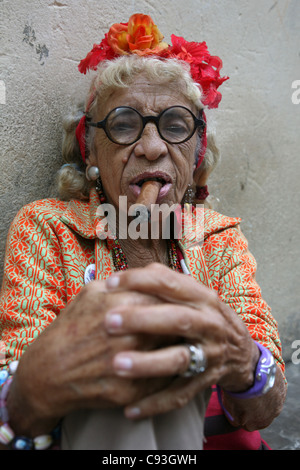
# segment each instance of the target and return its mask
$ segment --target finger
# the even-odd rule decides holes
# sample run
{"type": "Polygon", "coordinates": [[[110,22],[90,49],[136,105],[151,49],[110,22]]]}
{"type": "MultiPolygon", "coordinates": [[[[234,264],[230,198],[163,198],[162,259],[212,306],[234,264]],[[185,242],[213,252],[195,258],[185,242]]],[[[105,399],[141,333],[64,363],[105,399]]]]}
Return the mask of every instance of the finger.
{"type": "Polygon", "coordinates": [[[190,363],[190,354],[188,348],[183,345],[179,345],[152,351],[145,352],[129,351],[120,353],[115,356],[112,363],[113,369],[117,375],[124,377],[136,378],[147,377],[163,377],[183,374],[187,370],[190,363]]]}
{"type": "Polygon", "coordinates": [[[206,372],[192,379],[176,378],[171,384],[171,385],[163,390],[148,396],[132,404],[124,409],[125,417],[132,419],[141,419],[169,412],[170,411],[184,407],[199,393],[210,387],[210,385],[214,383],[214,377],[209,373],[206,372]]]}
{"type": "Polygon", "coordinates": [[[213,331],[215,339],[218,335],[222,336],[224,332],[224,321],[222,316],[218,312],[211,309],[204,305],[202,309],[196,309],[186,305],[180,305],[164,303],[148,306],[121,306],[117,309],[113,309],[108,312],[105,317],[104,323],[106,330],[109,334],[118,335],[129,333],[139,333],[163,335],[172,335],[178,337],[194,338],[199,341],[206,336],[209,332],[213,331]]]}
{"type": "Polygon", "coordinates": [[[89,291],[89,293],[94,293],[98,292],[103,293],[107,293],[108,291],[107,285],[105,281],[103,280],[95,280],[91,281],[83,287],[83,289],[89,291]]]}
{"type": "Polygon", "coordinates": [[[106,285],[108,290],[119,289],[139,291],[157,296],[163,299],[171,302],[184,303],[191,305],[196,305],[205,298],[207,302],[215,304],[218,298],[217,294],[212,290],[203,285],[190,276],[185,275],[172,270],[161,264],[154,263],[144,268],[139,268],[127,270],[120,273],[116,273],[106,280],[106,285]]]}

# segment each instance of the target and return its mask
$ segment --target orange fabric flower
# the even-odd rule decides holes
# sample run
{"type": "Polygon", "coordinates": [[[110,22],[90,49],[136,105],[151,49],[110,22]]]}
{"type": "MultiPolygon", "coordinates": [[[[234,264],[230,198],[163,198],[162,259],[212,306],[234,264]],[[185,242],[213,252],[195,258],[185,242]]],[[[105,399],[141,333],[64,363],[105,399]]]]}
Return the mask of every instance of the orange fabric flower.
{"type": "Polygon", "coordinates": [[[116,53],[122,55],[131,53],[135,53],[141,55],[157,54],[164,49],[168,48],[168,43],[162,42],[163,36],[156,25],[154,23],[150,16],[141,14],[135,14],[130,17],[128,24],[121,23],[119,24],[114,24],[110,29],[107,37],[108,43],[116,53]]]}

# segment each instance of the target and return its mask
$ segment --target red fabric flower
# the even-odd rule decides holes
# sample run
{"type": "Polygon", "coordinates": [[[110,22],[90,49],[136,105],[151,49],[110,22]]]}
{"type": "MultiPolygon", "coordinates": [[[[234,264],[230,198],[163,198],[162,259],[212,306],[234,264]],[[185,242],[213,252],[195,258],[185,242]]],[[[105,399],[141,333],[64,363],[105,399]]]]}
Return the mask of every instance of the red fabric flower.
{"type": "Polygon", "coordinates": [[[171,37],[172,44],[167,51],[168,56],[183,60],[190,64],[191,75],[195,82],[199,83],[203,92],[202,103],[210,108],[216,108],[221,100],[222,96],[217,90],[220,85],[230,77],[220,77],[220,70],[222,67],[222,62],[220,58],[215,56],[211,56],[207,47],[206,42],[199,43],[186,41],[184,38],[173,35],[171,37]]]}
{"type": "Polygon", "coordinates": [[[176,35],[171,35],[172,46],[169,47],[169,51],[170,56],[174,56],[191,64],[194,63],[200,63],[204,60],[207,60],[210,56],[205,42],[199,43],[186,41],[184,38],[175,36],[176,35]]]}
{"type": "Polygon", "coordinates": [[[80,72],[85,74],[89,70],[96,70],[99,63],[104,60],[110,60],[118,56],[109,45],[107,39],[107,33],[104,38],[99,45],[95,44],[92,49],[83,60],[79,63],[78,68],[80,72]]]}

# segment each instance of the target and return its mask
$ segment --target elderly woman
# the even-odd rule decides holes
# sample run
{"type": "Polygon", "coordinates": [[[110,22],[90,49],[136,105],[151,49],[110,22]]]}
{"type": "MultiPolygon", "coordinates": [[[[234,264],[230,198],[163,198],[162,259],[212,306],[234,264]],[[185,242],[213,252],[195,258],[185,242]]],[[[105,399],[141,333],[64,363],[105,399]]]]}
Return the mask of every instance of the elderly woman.
{"type": "MultiPolygon", "coordinates": [[[[202,449],[204,439],[206,449],[259,449],[261,445],[258,429],[268,426],[281,410],[285,395],[284,368],[276,325],[254,279],[255,263],[239,227],[240,219],[227,217],[192,204],[194,184],[205,178],[214,159],[207,149],[204,107],[217,107],[221,97],[216,88],[226,79],[220,77],[221,60],[209,55],[205,43],[189,43],[172,35],[172,46],[163,43],[161,34],[150,17],[134,14],[127,24],[114,25],[100,45],[96,45],[80,65],[80,71],[96,70],[86,102],[85,112],[67,123],[64,150],[65,164],[59,174],[59,186],[63,198],[34,202],[20,211],[10,229],[1,299],[1,338],[6,346],[6,363],[1,376],[1,442],[13,448],[48,448],[59,425],[62,449],[202,449]],[[162,236],[168,220],[181,220],[184,213],[177,210],[184,204],[192,225],[180,237],[162,236]],[[151,204],[176,206],[175,216],[153,218],[151,204]],[[142,226],[149,229],[156,221],[159,237],[141,236],[142,226]],[[141,210],[134,212],[137,203],[146,207],[146,221],[142,222],[141,210]],[[115,225],[105,217],[110,208],[114,209],[115,225]]],[[[203,201],[205,194],[198,191],[197,199],[203,201]]]]}

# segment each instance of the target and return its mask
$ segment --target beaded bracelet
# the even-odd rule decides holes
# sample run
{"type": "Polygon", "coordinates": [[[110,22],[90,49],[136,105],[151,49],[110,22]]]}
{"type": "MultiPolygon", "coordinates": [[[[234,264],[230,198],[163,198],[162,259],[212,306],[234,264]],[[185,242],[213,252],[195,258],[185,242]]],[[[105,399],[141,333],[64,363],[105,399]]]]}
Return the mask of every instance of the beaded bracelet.
{"type": "Polygon", "coordinates": [[[13,450],[45,450],[50,448],[58,437],[58,427],[50,434],[38,436],[32,439],[24,436],[16,436],[9,424],[9,419],[6,402],[13,376],[17,369],[18,365],[18,361],[14,361],[9,366],[9,372],[3,369],[0,373],[0,443],[8,447],[13,450]]]}

